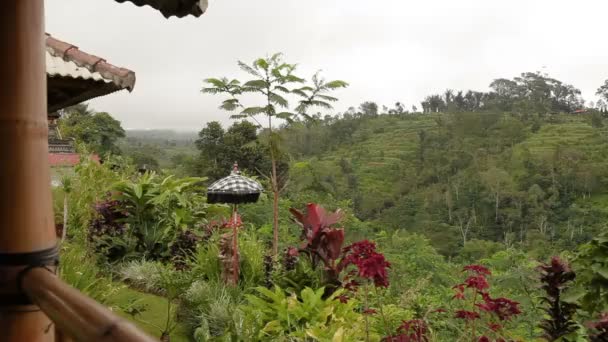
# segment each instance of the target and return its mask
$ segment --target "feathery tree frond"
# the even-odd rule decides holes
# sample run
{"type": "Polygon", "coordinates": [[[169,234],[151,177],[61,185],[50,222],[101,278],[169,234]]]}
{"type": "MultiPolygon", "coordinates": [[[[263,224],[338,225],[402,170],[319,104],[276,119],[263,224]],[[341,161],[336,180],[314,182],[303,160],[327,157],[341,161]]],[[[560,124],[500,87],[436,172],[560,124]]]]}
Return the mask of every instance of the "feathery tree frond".
{"type": "Polygon", "coordinates": [[[344,88],[348,86],[347,82],[339,80],[335,80],[327,82],[321,77],[318,71],[312,78],[313,88],[307,86],[291,91],[305,99],[300,100],[296,110],[298,113],[303,114],[308,109],[312,107],[319,107],[327,109],[331,109],[333,108],[329,102],[335,102],[339,99],[325,94],[328,92],[340,88],[344,88]]]}
{"type": "Polygon", "coordinates": [[[280,154],[280,135],[273,130],[272,118],[276,118],[292,123],[298,115],[309,121],[314,119],[305,112],[311,107],[332,108],[329,102],[337,102],[337,98],[327,95],[330,91],[348,86],[346,82],[338,80],[327,82],[316,74],[312,77],[312,85],[305,85],[291,89],[292,85],[305,83],[304,79],[295,75],[297,64],[284,63],[282,53],[277,53],[269,57],[256,59],[250,65],[238,60],[238,67],[253,78],[243,84],[236,79],[230,80],[226,78],[210,78],[205,80],[207,86],[200,91],[210,94],[225,94],[230,97],[223,101],[219,108],[228,111],[234,111],[241,107],[241,113],[231,115],[231,119],[238,119],[251,118],[261,127],[255,116],[262,114],[268,118],[268,143],[272,165],[270,180],[273,197],[273,255],[278,254],[278,200],[282,187],[279,183],[281,179],[277,172],[277,158],[280,154]],[[240,101],[240,96],[247,93],[256,93],[262,98],[262,102],[256,106],[245,107],[240,101]],[[294,112],[290,112],[288,99],[280,94],[294,94],[301,98],[294,112]],[[277,112],[277,108],[285,108],[285,111],[277,112]]]}

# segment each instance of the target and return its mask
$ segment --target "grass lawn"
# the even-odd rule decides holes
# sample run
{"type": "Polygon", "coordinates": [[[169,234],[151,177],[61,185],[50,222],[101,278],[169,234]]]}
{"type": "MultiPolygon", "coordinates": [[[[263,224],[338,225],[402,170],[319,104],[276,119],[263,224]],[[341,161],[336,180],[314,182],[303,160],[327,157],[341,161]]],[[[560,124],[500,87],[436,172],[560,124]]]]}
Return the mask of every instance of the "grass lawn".
{"type": "MultiPolygon", "coordinates": [[[[112,306],[117,314],[132,321],[143,330],[154,337],[160,338],[161,330],[157,326],[163,327],[166,321],[167,303],[165,299],[155,295],[144,293],[125,287],[113,296],[108,305],[112,306]],[[135,299],[139,300],[138,304],[145,304],[146,310],[137,316],[137,320],[128,314],[121,311],[118,307],[124,307],[132,303],[135,299]]],[[[186,326],[179,324],[171,334],[171,342],[182,342],[193,341],[189,338],[186,326]]]]}

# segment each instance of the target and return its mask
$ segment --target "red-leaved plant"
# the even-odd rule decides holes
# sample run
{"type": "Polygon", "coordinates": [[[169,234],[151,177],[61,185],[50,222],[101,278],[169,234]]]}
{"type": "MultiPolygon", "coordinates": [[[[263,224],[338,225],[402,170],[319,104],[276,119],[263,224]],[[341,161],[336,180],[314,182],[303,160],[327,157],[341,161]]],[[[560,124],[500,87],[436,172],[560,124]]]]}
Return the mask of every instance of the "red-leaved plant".
{"type": "Polygon", "coordinates": [[[344,229],[333,227],[344,217],[339,210],[333,213],[326,212],[324,208],[311,202],[307,207],[305,213],[293,208],[289,209],[302,229],[302,238],[303,242],[299,249],[289,248],[287,252],[287,257],[293,258],[299,253],[308,254],[314,269],[322,262],[325,274],[325,296],[330,296],[340,285],[349,291],[337,298],[343,302],[348,301],[350,297],[360,286],[364,287],[364,306],[362,312],[365,316],[366,330],[366,340],[369,340],[369,329],[368,316],[376,313],[376,310],[369,307],[368,294],[368,288],[371,283],[377,288],[389,286],[387,269],[391,266],[382,253],[377,252],[375,243],[365,240],[354,243],[346,247],[342,248],[344,241],[344,229]],[[348,268],[351,270],[341,278],[341,273],[348,268]]]}
{"type": "Polygon", "coordinates": [[[601,314],[599,320],[589,323],[588,326],[592,331],[592,333],[589,337],[591,342],[595,342],[608,341],[608,312],[604,312],[606,313],[601,314]]]}
{"type": "Polygon", "coordinates": [[[290,209],[295,221],[302,229],[302,244],[299,249],[289,248],[287,255],[293,257],[300,253],[308,255],[314,269],[322,263],[325,273],[326,296],[333,293],[337,287],[343,286],[349,290],[356,290],[361,281],[370,280],[378,287],[387,287],[389,283],[387,269],[391,266],[382,253],[377,253],[375,243],[366,240],[354,243],[344,248],[344,229],[333,227],[342,220],[344,214],[339,210],[332,213],[315,203],[308,203],[305,213],[293,208],[290,209]],[[341,273],[351,265],[356,267],[340,280],[341,273]]]}
{"type": "MultiPolygon", "coordinates": [[[[518,302],[503,297],[493,298],[489,293],[490,285],[488,278],[491,274],[490,270],[481,265],[469,265],[462,268],[467,276],[462,283],[452,286],[455,293],[452,298],[462,305],[452,313],[454,318],[463,321],[464,325],[463,334],[458,340],[486,342],[507,342],[504,333],[504,325],[515,316],[521,314],[518,302]]],[[[384,341],[393,342],[409,341],[416,342],[429,340],[427,322],[419,320],[404,321],[397,331],[397,334],[384,338],[384,341]]],[[[437,309],[434,313],[445,313],[446,309],[437,309]]]]}
{"type": "Polygon", "coordinates": [[[541,299],[546,305],[547,318],[541,322],[540,327],[544,332],[542,337],[550,341],[554,341],[575,331],[579,328],[574,318],[579,305],[563,301],[563,292],[568,289],[576,277],[575,273],[567,262],[554,255],[549,263],[541,264],[538,268],[540,275],[541,287],[547,294],[541,299]]]}

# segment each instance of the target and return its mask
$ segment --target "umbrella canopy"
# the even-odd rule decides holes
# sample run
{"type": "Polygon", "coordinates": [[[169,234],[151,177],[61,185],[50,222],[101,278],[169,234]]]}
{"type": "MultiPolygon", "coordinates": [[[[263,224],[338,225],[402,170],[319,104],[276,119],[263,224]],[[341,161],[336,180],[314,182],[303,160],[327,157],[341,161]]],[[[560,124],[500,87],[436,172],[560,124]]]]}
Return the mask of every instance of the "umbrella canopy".
{"type": "Polygon", "coordinates": [[[207,199],[208,203],[230,203],[235,204],[256,202],[264,188],[256,181],[247,177],[241,175],[236,162],[230,175],[215,182],[210,185],[207,192],[207,199]]]}

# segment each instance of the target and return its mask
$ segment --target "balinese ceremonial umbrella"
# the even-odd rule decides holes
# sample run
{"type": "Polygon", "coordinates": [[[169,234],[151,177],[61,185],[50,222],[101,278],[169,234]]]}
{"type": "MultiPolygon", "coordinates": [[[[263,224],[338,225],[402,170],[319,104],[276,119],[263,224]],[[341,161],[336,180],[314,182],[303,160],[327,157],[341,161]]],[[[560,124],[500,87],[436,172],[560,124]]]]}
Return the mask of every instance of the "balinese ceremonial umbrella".
{"type": "Polygon", "coordinates": [[[224,203],[233,204],[233,210],[231,220],[231,224],[233,231],[233,282],[235,286],[238,282],[238,267],[239,263],[238,256],[238,222],[237,205],[243,203],[252,203],[257,202],[261,193],[263,192],[263,188],[259,183],[254,180],[241,175],[236,162],[230,175],[215,182],[210,185],[207,192],[207,203],[224,203]]]}

